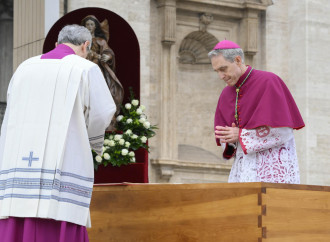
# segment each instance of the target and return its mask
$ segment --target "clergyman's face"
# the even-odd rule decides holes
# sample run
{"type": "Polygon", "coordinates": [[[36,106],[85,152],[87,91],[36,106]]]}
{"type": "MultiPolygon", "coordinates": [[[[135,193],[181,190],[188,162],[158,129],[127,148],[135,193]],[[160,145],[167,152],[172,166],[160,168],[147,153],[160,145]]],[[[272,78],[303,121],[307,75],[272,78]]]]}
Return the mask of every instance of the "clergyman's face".
{"type": "Polygon", "coordinates": [[[86,20],[85,26],[90,32],[91,34],[95,34],[94,33],[96,26],[94,22],[95,21],[89,20],[87,22],[86,20]]]}
{"type": "Polygon", "coordinates": [[[218,55],[211,58],[212,68],[213,66],[214,71],[218,73],[220,79],[225,81],[228,86],[234,86],[238,81],[242,73],[240,67],[240,59],[236,59],[238,58],[237,56],[235,60],[233,63],[226,60],[222,55],[218,55]]]}

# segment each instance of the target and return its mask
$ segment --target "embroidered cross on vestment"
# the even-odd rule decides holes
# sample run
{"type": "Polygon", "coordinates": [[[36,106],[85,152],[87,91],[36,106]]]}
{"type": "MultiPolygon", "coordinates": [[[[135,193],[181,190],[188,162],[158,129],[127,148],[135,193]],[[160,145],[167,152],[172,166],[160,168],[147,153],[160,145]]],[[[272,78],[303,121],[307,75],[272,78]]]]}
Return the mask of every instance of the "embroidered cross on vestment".
{"type": "Polygon", "coordinates": [[[22,157],[22,160],[26,160],[29,161],[28,166],[31,167],[32,163],[32,161],[37,161],[40,159],[37,157],[34,158],[33,156],[33,152],[31,150],[29,157],[22,157]]]}

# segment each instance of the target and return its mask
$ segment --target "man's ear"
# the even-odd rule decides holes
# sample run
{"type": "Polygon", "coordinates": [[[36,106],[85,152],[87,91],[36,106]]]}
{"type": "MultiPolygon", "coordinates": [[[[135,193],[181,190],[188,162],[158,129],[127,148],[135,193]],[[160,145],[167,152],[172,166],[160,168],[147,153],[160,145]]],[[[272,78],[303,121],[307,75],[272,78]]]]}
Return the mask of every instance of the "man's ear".
{"type": "Polygon", "coordinates": [[[56,41],[55,45],[55,49],[58,45],[58,44],[56,41]]]}
{"type": "Polygon", "coordinates": [[[89,41],[85,41],[84,45],[84,49],[85,47],[87,52],[89,49],[90,42],[89,41]]]}
{"type": "Polygon", "coordinates": [[[242,64],[242,60],[240,56],[236,56],[235,59],[235,63],[240,64],[238,65],[242,64]]]}

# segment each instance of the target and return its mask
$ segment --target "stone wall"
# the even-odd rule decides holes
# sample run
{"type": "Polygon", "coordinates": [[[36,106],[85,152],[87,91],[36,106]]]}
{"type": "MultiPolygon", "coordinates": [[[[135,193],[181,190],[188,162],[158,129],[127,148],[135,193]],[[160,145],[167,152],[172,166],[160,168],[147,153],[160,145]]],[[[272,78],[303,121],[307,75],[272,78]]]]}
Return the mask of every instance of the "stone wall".
{"type": "Polygon", "coordinates": [[[330,8],[327,0],[308,0],[304,1],[296,0],[284,1],[278,0],[274,0],[274,5],[269,7],[266,13],[265,33],[266,43],[264,50],[266,54],[266,59],[265,69],[274,72],[283,78],[291,91],[303,116],[306,126],[304,129],[295,132],[299,162],[301,170],[301,177],[302,183],[308,184],[325,185],[330,185],[330,164],[327,159],[330,157],[330,150],[328,146],[330,143],[330,108],[328,91],[330,87],[330,68],[328,68],[328,54],[330,50],[329,39],[330,41],[330,19],[328,15],[330,8]]]}
{"type": "MultiPolygon", "coordinates": [[[[265,35],[266,43],[263,50],[265,54],[264,70],[273,72],[280,76],[287,85],[296,101],[296,102],[305,121],[305,123],[307,118],[306,114],[307,108],[306,107],[307,99],[305,94],[306,90],[306,68],[305,37],[306,33],[305,28],[306,24],[305,15],[305,6],[302,1],[276,1],[267,9],[265,20],[265,35]]],[[[301,171],[301,183],[307,183],[307,171],[306,167],[307,157],[306,134],[308,127],[295,132],[298,157],[301,171]]]]}
{"type": "MultiPolygon", "coordinates": [[[[315,0],[311,1],[307,1],[305,6],[306,12],[305,16],[306,22],[305,29],[306,33],[305,38],[305,50],[306,54],[305,63],[306,66],[305,73],[306,84],[305,89],[305,97],[307,97],[306,110],[307,115],[306,124],[307,124],[306,139],[307,159],[305,168],[307,172],[306,179],[306,183],[311,184],[330,185],[330,162],[329,164],[330,151],[329,147],[330,143],[330,97],[329,93],[330,87],[330,70],[329,66],[330,40],[330,20],[329,16],[330,8],[329,1],[325,0],[315,0]]],[[[299,83],[299,79],[295,78],[293,83],[299,83]]],[[[292,23],[295,20],[291,19],[292,23]]]]}

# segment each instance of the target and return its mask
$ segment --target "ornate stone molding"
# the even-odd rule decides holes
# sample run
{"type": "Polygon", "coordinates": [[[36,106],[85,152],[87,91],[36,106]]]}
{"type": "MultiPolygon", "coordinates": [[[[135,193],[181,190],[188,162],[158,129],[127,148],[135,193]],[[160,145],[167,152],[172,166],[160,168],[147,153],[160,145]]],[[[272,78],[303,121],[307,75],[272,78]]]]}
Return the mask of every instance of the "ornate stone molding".
{"type": "Polygon", "coordinates": [[[247,54],[252,55],[256,54],[257,50],[257,45],[258,25],[258,11],[250,9],[246,9],[244,13],[244,16],[241,21],[241,29],[242,39],[246,40],[241,47],[242,47],[247,54]]]}
{"type": "Polygon", "coordinates": [[[200,20],[200,31],[205,32],[206,32],[207,26],[213,22],[213,16],[212,14],[204,13],[202,15],[201,13],[200,20]]]}
{"type": "Polygon", "coordinates": [[[158,8],[160,8],[162,13],[161,12],[162,22],[161,26],[162,32],[162,43],[171,45],[175,42],[176,38],[176,0],[158,0],[158,8]]]}
{"type": "Polygon", "coordinates": [[[242,10],[247,8],[262,11],[267,9],[267,7],[273,4],[273,0],[229,0],[231,1],[225,0],[216,0],[218,1],[210,0],[177,0],[177,8],[196,12],[200,12],[200,8],[207,9],[208,13],[215,15],[228,16],[235,17],[239,17],[239,12],[236,10],[242,10]]]}
{"type": "Polygon", "coordinates": [[[265,11],[267,7],[273,4],[272,0],[233,0],[229,1],[225,0],[177,0],[177,9],[179,9],[187,12],[200,13],[201,8],[202,9],[215,18],[223,18],[239,22],[240,24],[240,33],[238,42],[242,48],[245,52],[247,61],[245,62],[252,64],[253,60],[253,56],[257,53],[258,47],[259,15],[260,11],[265,11]]]}
{"type": "Polygon", "coordinates": [[[210,62],[209,58],[207,56],[208,52],[212,50],[213,47],[217,44],[218,40],[211,34],[207,32],[201,31],[194,31],[186,36],[183,40],[180,46],[179,53],[179,59],[180,63],[189,64],[209,64],[210,62]]]}
{"type": "MultiPolygon", "coordinates": [[[[176,172],[184,170],[190,173],[198,173],[207,174],[216,173],[220,175],[225,174],[229,174],[231,168],[231,164],[212,163],[187,161],[181,160],[170,160],[161,159],[157,160],[151,160],[151,164],[156,167],[159,175],[160,182],[169,182],[171,178],[176,176],[176,172]]],[[[203,179],[197,177],[195,179],[203,179]]]]}
{"type": "Polygon", "coordinates": [[[157,159],[159,160],[151,160],[151,164],[155,165],[164,166],[171,166],[172,168],[181,167],[190,168],[194,168],[213,169],[211,170],[215,169],[225,171],[230,171],[232,165],[230,164],[216,163],[218,164],[213,163],[209,163],[203,162],[204,163],[190,161],[178,160],[163,160],[157,159]]]}

